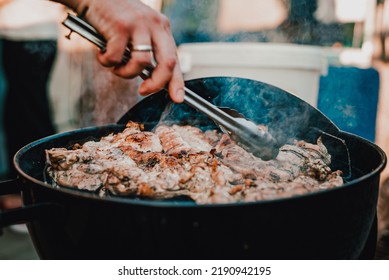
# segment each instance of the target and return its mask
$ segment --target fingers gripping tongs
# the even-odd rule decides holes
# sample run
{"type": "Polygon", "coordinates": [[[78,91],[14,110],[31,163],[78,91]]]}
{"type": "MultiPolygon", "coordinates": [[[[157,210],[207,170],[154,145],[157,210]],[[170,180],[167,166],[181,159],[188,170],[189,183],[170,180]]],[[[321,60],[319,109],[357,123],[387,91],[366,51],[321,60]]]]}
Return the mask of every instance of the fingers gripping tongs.
{"type": "MultiPolygon", "coordinates": [[[[223,132],[228,133],[233,140],[239,145],[256,156],[264,160],[268,160],[276,157],[278,153],[278,146],[277,141],[273,138],[271,134],[264,129],[259,127],[251,121],[247,120],[239,113],[233,109],[217,107],[189,89],[185,87],[185,93],[184,102],[207,116],[215,122],[221,128],[223,132]]],[[[97,46],[100,50],[105,51],[106,47],[106,40],[98,33],[94,27],[75,15],[69,14],[67,18],[63,21],[63,25],[70,29],[70,34],[66,37],[69,39],[72,32],[77,33],[97,46]]],[[[144,79],[148,79],[151,75],[154,68],[155,67],[151,66],[144,69],[140,75],[144,79]]],[[[131,56],[130,48],[127,48],[123,57],[123,63],[127,63],[131,56]]]]}

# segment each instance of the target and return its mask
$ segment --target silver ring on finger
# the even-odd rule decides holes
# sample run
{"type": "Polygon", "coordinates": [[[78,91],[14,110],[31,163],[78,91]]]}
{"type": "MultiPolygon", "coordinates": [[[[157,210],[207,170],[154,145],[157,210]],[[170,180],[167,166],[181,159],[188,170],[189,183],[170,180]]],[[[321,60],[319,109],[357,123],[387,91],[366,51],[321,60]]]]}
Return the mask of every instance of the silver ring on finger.
{"type": "Polygon", "coordinates": [[[153,51],[153,49],[151,45],[140,44],[138,45],[133,45],[130,50],[134,52],[134,51],[143,52],[149,52],[153,51]]]}

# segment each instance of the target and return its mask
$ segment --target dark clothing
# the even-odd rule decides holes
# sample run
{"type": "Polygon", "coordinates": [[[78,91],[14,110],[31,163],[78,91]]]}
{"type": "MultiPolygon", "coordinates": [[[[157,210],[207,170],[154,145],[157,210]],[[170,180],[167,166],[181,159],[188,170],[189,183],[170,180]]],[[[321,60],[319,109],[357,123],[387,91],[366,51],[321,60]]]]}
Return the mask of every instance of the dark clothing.
{"type": "Polygon", "coordinates": [[[296,21],[304,23],[311,23],[316,21],[314,15],[315,12],[317,8],[317,0],[291,0],[290,3],[290,7],[289,20],[294,21],[296,21]]]}
{"type": "Polygon", "coordinates": [[[55,133],[55,129],[52,122],[47,89],[49,77],[56,53],[56,41],[17,41],[3,40],[3,68],[7,86],[6,91],[4,111],[4,128],[10,175],[14,175],[13,160],[14,154],[23,146],[35,140],[55,133]]]}

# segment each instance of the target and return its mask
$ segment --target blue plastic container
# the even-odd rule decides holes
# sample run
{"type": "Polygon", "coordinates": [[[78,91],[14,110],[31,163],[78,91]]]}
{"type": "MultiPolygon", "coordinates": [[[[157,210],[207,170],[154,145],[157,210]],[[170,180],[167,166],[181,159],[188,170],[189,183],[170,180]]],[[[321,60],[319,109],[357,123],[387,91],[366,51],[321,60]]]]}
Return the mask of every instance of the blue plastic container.
{"type": "Polygon", "coordinates": [[[330,66],[328,70],[328,75],[321,77],[320,81],[318,101],[318,109],[331,119],[340,129],[360,136],[374,142],[376,125],[377,110],[379,95],[379,74],[377,70],[373,68],[363,69],[352,67],[340,67],[330,66]]]}

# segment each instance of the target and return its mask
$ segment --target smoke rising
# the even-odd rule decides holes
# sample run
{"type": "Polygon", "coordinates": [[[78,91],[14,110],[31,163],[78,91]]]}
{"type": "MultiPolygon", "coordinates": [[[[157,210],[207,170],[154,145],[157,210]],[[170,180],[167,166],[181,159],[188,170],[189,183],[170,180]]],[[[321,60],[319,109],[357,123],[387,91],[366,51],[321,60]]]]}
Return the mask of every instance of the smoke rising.
{"type": "MultiPolygon", "coordinates": [[[[331,122],[319,112],[307,103],[294,96],[280,89],[267,84],[252,80],[247,79],[223,77],[215,78],[210,78],[195,80],[188,82],[188,87],[217,106],[235,109],[249,119],[258,124],[263,124],[268,126],[269,132],[281,143],[291,142],[296,139],[304,139],[314,143],[318,137],[317,130],[312,130],[312,126],[331,133],[338,130],[331,122]]],[[[217,128],[212,121],[202,114],[184,104],[170,104],[165,110],[160,117],[160,123],[169,124],[188,124],[197,126],[204,130],[217,128]]]]}

